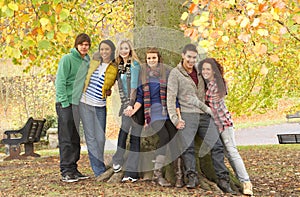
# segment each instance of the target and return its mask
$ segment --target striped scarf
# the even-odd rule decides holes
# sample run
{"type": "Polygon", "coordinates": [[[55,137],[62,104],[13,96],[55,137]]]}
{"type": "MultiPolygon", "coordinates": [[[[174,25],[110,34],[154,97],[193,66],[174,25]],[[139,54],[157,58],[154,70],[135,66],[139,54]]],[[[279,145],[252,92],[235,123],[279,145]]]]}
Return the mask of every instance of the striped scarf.
{"type": "Polygon", "coordinates": [[[163,65],[159,64],[158,65],[154,70],[147,66],[146,67],[142,73],[142,80],[143,84],[142,89],[143,87],[144,105],[144,113],[145,119],[148,125],[151,121],[151,112],[150,108],[151,106],[151,102],[149,86],[149,77],[155,77],[160,79],[160,96],[162,107],[162,115],[165,116],[167,115],[166,102],[166,90],[167,86],[166,79],[166,70],[163,65]]]}
{"type": "Polygon", "coordinates": [[[129,105],[130,99],[130,94],[131,86],[130,88],[131,76],[130,65],[130,61],[125,65],[124,66],[124,62],[121,62],[118,67],[118,84],[119,92],[121,103],[121,107],[119,112],[119,116],[121,116],[122,115],[125,108],[129,105]],[[125,93],[123,89],[123,84],[121,78],[121,74],[126,74],[126,79],[127,91],[127,95],[125,95],[125,93]]]}

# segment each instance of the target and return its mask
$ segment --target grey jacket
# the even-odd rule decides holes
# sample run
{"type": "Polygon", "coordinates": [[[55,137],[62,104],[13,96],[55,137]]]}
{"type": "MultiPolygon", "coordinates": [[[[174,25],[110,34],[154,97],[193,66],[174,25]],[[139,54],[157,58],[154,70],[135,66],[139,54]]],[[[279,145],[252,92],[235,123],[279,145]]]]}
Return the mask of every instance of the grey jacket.
{"type": "Polygon", "coordinates": [[[181,112],[190,113],[210,113],[210,108],[204,104],[205,97],[205,87],[203,79],[200,73],[196,67],[198,79],[198,87],[194,82],[187,72],[183,67],[180,62],[176,67],[171,70],[168,80],[167,89],[167,105],[169,116],[172,122],[176,126],[179,120],[176,111],[176,98],[178,99],[180,106],[181,112]]]}

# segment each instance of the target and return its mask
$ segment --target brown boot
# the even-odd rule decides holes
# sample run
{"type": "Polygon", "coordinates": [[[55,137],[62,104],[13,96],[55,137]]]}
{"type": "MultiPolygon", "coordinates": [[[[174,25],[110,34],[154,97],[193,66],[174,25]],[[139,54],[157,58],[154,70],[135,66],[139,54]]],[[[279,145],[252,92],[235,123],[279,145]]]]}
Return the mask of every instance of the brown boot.
{"type": "Polygon", "coordinates": [[[161,186],[165,187],[169,187],[172,185],[163,177],[162,170],[165,160],[165,156],[161,155],[158,155],[156,158],[154,168],[153,177],[153,181],[161,186]]]}
{"type": "Polygon", "coordinates": [[[184,185],[183,177],[183,173],[182,166],[183,168],[182,161],[181,157],[179,157],[174,161],[173,165],[174,163],[174,167],[176,174],[176,178],[175,187],[180,188],[182,188],[184,185]]]}

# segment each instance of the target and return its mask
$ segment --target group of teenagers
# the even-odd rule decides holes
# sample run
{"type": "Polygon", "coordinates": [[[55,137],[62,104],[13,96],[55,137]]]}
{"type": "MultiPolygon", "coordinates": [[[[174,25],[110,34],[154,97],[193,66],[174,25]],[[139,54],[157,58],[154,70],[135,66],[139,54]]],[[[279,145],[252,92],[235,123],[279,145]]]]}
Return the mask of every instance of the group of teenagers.
{"type": "Polygon", "coordinates": [[[61,180],[65,182],[75,182],[89,177],[79,172],[77,163],[80,157],[80,137],[79,132],[80,120],[82,123],[91,167],[96,178],[106,171],[104,160],[104,150],[107,112],[106,101],[107,97],[111,95],[113,85],[117,83],[121,104],[120,110],[121,122],[116,151],[112,158],[112,166],[114,173],[125,172],[121,182],[136,182],[140,177],[140,169],[139,162],[141,158],[140,145],[141,133],[144,128],[150,128],[158,135],[159,141],[155,154],[152,181],[162,186],[171,186],[170,182],[164,178],[162,169],[169,161],[173,161],[176,178],[175,187],[196,188],[199,183],[196,167],[195,148],[194,141],[196,134],[204,140],[199,151],[199,156],[203,156],[210,151],[212,162],[217,178],[217,186],[226,193],[236,193],[230,187],[229,173],[224,161],[225,154],[242,186],[242,193],[246,195],[253,195],[251,182],[243,161],[236,146],[232,119],[223,99],[227,94],[227,89],[223,74],[223,68],[215,58],[206,58],[197,63],[198,52],[196,46],[192,44],[185,45],[182,51],[182,59],[176,67],[171,68],[164,64],[159,50],[154,47],[149,48],[145,55],[145,63],[141,63],[135,52],[132,42],[127,39],[120,40],[116,47],[111,40],[101,40],[98,49],[91,58],[88,54],[91,44],[91,39],[87,34],[81,33],[76,37],[74,46],[69,53],[63,56],[59,63],[55,82],[56,92],[56,109],[58,117],[58,132],[61,180]],[[129,135],[129,151],[126,151],[126,143],[129,135]],[[184,171],[180,168],[183,162],[184,171]]]}

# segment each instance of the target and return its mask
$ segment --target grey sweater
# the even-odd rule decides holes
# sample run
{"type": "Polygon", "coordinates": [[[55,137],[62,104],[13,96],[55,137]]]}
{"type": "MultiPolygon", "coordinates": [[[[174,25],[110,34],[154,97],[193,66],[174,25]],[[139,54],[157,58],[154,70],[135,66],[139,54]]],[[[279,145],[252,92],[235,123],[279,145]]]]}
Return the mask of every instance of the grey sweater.
{"type": "Polygon", "coordinates": [[[175,126],[177,125],[179,120],[176,111],[176,98],[178,99],[180,106],[181,112],[190,113],[210,113],[210,108],[205,105],[204,101],[205,91],[204,82],[199,71],[198,71],[196,67],[198,80],[198,84],[197,86],[187,72],[183,67],[180,62],[176,67],[171,70],[168,80],[167,89],[167,106],[169,115],[172,122],[175,126]]]}

